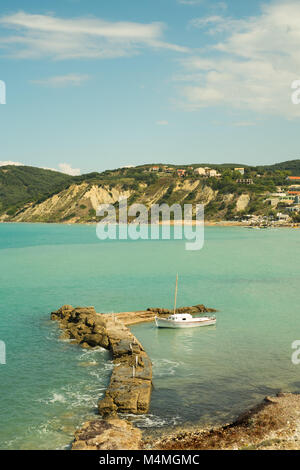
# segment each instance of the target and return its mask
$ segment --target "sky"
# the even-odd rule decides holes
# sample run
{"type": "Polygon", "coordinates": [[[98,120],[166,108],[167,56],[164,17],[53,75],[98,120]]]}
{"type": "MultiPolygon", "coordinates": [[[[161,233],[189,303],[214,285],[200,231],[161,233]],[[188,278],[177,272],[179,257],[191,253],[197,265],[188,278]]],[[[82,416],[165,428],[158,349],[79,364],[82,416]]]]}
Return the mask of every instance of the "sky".
{"type": "Polygon", "coordinates": [[[9,162],[54,169],[74,175],[126,166],[160,162],[169,164],[212,163],[268,164],[300,158],[299,143],[300,105],[292,102],[292,83],[300,79],[300,0],[215,0],[42,0],[2,0],[0,11],[0,81],[6,85],[6,104],[0,104],[0,166],[9,162]]]}

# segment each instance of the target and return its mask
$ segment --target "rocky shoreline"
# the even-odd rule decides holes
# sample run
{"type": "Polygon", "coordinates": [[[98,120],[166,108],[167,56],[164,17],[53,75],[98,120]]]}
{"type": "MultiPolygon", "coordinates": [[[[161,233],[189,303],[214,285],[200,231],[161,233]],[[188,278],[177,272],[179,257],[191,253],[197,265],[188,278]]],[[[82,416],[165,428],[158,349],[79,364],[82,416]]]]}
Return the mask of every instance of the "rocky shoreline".
{"type": "Polygon", "coordinates": [[[273,397],[267,397],[258,405],[244,413],[233,422],[224,426],[208,429],[197,429],[183,430],[167,434],[157,441],[153,441],[147,444],[147,448],[154,450],[300,450],[300,394],[286,393],[280,393],[273,397]]]}
{"type": "MultiPolygon", "coordinates": [[[[60,327],[63,331],[61,338],[70,340],[84,348],[102,347],[111,351],[114,365],[109,385],[103,398],[98,403],[99,419],[86,423],[75,435],[75,439],[72,449],[139,449],[142,445],[142,439],[141,432],[129,423],[119,418],[120,414],[128,413],[133,414],[144,414],[148,412],[151,400],[152,382],[152,362],[140,343],[127,326],[138,323],[152,321],[156,315],[166,317],[172,312],[168,309],[150,308],[146,311],[128,312],[113,314],[98,314],[93,307],[80,307],[74,308],[69,305],[65,305],[58,310],[51,313],[51,319],[59,322],[60,327]]],[[[212,312],[216,310],[206,308],[203,304],[192,307],[185,307],[177,309],[178,313],[187,312],[193,314],[212,312]]]]}

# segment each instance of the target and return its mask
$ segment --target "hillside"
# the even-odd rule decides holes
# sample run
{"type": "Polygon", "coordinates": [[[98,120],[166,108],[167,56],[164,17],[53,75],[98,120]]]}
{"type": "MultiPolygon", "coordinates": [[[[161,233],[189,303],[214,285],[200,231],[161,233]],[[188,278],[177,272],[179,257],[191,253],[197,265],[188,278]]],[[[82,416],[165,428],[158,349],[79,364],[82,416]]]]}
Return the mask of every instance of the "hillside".
{"type": "MultiPolygon", "coordinates": [[[[284,210],[285,204],[283,198],[272,199],[272,194],[279,190],[288,191],[288,184],[286,180],[288,174],[300,174],[300,159],[264,167],[243,166],[244,172],[243,176],[235,169],[237,164],[213,165],[218,174],[214,177],[202,177],[195,173],[196,164],[188,166],[144,165],[137,167],[125,168],[73,177],[56,172],[37,168],[8,166],[0,168],[0,221],[29,222],[83,223],[98,221],[96,210],[100,203],[113,203],[118,210],[118,198],[128,198],[128,204],[141,203],[150,208],[152,204],[204,204],[206,220],[231,220],[241,218],[247,214],[274,218],[278,210],[284,210]],[[180,167],[184,174],[177,173],[180,167]]],[[[202,163],[201,167],[208,166],[202,163]]]]}
{"type": "Polygon", "coordinates": [[[300,175],[300,160],[290,160],[292,161],[288,161],[271,165],[267,166],[264,166],[260,167],[261,169],[278,170],[289,171],[291,175],[296,176],[300,175]]]}
{"type": "Polygon", "coordinates": [[[24,206],[25,203],[35,201],[41,198],[47,197],[55,191],[58,191],[71,181],[71,177],[62,173],[38,168],[23,166],[4,166],[0,168],[0,214],[8,211],[12,215],[17,208],[24,206]]]}

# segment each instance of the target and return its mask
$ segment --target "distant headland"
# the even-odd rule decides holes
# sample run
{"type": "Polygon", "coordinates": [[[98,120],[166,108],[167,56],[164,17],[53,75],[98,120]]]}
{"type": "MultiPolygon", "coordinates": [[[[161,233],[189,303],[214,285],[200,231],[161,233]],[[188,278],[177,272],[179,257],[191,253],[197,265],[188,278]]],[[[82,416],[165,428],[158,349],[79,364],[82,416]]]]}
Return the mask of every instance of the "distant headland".
{"type": "Polygon", "coordinates": [[[300,159],[267,166],[253,166],[238,164],[221,164],[217,165],[207,164],[175,165],[153,164],[109,170],[99,173],[95,172],[79,176],[71,176],[54,171],[25,166],[0,166],[0,222],[57,223],[74,224],[97,223],[100,219],[96,214],[97,207],[101,204],[113,204],[118,211],[118,202],[120,198],[127,198],[129,205],[135,203],[142,204],[150,209],[153,204],[181,205],[188,204],[203,204],[205,209],[205,220],[207,224],[232,225],[291,225],[300,223],[300,159]]]}

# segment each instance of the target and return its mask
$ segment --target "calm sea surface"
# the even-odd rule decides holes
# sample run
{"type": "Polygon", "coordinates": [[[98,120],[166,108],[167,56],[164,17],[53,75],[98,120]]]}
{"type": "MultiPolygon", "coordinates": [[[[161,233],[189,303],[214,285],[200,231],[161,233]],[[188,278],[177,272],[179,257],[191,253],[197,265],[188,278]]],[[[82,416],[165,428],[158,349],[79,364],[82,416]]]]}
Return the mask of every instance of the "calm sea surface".
{"type": "Polygon", "coordinates": [[[143,309],[150,306],[172,307],[175,275],[179,273],[178,305],[192,305],[200,303],[219,309],[217,326],[190,330],[156,330],[151,323],[131,328],[144,345],[154,364],[154,388],[150,414],[135,420],[140,427],[159,428],[187,423],[206,424],[226,422],[267,395],[283,390],[300,391],[300,367],[291,363],[291,343],[300,337],[300,231],[291,229],[263,230],[211,227],[205,229],[205,246],[200,252],[185,251],[183,241],[98,241],[93,226],[34,225],[28,224],[0,224],[0,340],[5,341],[7,350],[6,365],[0,365],[0,448],[21,449],[46,449],[65,448],[70,443],[75,428],[94,415],[98,398],[104,393],[112,368],[108,353],[104,350],[86,351],[59,339],[58,326],[49,320],[50,312],[64,304],[95,306],[98,312],[113,312],[143,309]]]}

